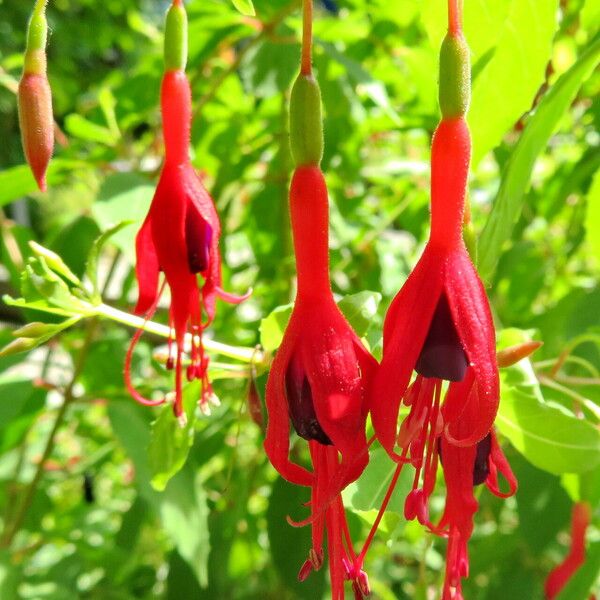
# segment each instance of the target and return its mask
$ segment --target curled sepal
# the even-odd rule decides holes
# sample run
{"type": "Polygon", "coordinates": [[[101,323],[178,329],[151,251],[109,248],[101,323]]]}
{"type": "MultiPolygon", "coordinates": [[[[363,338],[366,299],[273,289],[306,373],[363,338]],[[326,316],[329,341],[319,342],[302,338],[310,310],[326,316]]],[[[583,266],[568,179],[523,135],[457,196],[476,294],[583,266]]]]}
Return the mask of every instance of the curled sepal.
{"type": "Polygon", "coordinates": [[[466,113],[470,102],[471,90],[471,73],[469,49],[464,37],[460,34],[448,34],[441,45],[440,57],[439,90],[439,101],[443,119],[463,117],[466,113]]]}
{"type": "Polygon", "coordinates": [[[185,70],[187,59],[188,50],[187,15],[185,9],[181,0],[175,0],[167,12],[165,28],[164,51],[164,56],[165,68],[167,71],[174,70],[185,70]]]}
{"type": "Polygon", "coordinates": [[[47,23],[45,13],[45,2],[37,2],[29,22],[23,74],[18,89],[18,103],[19,121],[24,152],[27,161],[32,171],[40,190],[46,192],[46,171],[53,152],[54,140],[54,127],[51,90],[46,73],[46,61],[45,48],[47,37],[47,23]]]}
{"type": "Polygon", "coordinates": [[[322,159],[324,146],[321,107],[321,95],[319,86],[313,75],[300,73],[295,82],[291,92],[290,111],[290,140],[292,153],[296,166],[318,165],[322,159]]]}

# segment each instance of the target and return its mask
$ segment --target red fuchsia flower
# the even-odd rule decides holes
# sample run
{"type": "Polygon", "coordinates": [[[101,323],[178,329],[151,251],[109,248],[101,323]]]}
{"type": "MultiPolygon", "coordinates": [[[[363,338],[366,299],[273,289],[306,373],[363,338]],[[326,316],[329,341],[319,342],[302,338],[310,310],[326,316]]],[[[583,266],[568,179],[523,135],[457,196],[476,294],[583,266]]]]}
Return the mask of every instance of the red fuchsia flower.
{"type": "MultiPolygon", "coordinates": [[[[471,150],[470,133],[465,119],[470,93],[469,51],[461,31],[461,11],[457,0],[449,0],[449,29],[440,53],[440,101],[442,119],[434,135],[431,153],[431,233],[423,255],[389,308],[384,325],[383,357],[371,393],[371,416],[377,437],[387,451],[399,464],[393,486],[403,465],[410,461],[416,469],[412,490],[404,502],[406,519],[417,519],[432,531],[449,538],[443,600],[462,600],[461,579],[468,575],[467,544],[473,530],[473,517],[478,507],[473,490],[474,486],[484,483],[498,496],[512,495],[516,490],[517,482],[497,442],[493,428],[499,401],[499,379],[495,345],[495,332],[487,297],[463,239],[465,200],[471,150]],[[445,510],[439,524],[433,526],[429,514],[429,499],[434,490],[439,461],[443,468],[447,491],[445,510]],[[410,412],[398,430],[397,423],[401,402],[410,412]],[[510,487],[507,495],[499,490],[498,474],[505,476],[510,487]],[[411,385],[413,370],[417,376],[411,385]]],[[[390,499],[390,489],[383,505],[390,499]]]]}
{"type": "Polygon", "coordinates": [[[591,506],[586,502],[579,502],[574,504],[572,512],[571,535],[571,547],[569,552],[564,561],[552,570],[547,579],[545,585],[545,596],[547,600],[554,600],[584,563],[586,557],[585,542],[586,532],[591,520],[591,506]]]}
{"type": "Polygon", "coordinates": [[[296,170],[291,184],[290,203],[298,276],[298,291],[294,308],[280,348],[273,362],[267,385],[266,398],[268,417],[265,450],[273,466],[290,482],[311,487],[311,518],[303,523],[312,525],[313,546],[299,576],[303,581],[313,569],[319,569],[323,562],[323,538],[325,529],[327,533],[330,574],[334,600],[343,599],[343,584],[345,577],[354,580],[355,589],[368,590],[365,573],[352,571],[354,556],[340,493],[345,486],[359,477],[368,462],[368,452],[365,430],[367,411],[365,385],[377,365],[341,313],[332,296],[328,272],[328,206],[325,182],[318,166],[301,166],[296,170]],[[296,433],[308,441],[313,468],[312,472],[290,460],[290,421],[296,433]]]}
{"type": "Polygon", "coordinates": [[[423,255],[389,308],[384,325],[384,346],[383,359],[373,389],[372,417],[377,437],[389,453],[397,458],[394,448],[400,440],[403,447],[409,432],[426,429],[437,434],[443,433],[449,441],[464,446],[476,444],[488,434],[494,422],[499,402],[499,382],[495,348],[495,331],[486,294],[463,240],[463,223],[471,147],[470,133],[464,117],[469,102],[470,84],[469,50],[455,22],[455,3],[451,2],[450,32],[443,42],[440,58],[440,103],[443,117],[434,135],[431,153],[431,233],[423,255]],[[449,393],[442,407],[441,394],[442,381],[457,383],[466,379],[471,382],[472,391],[465,397],[449,393]],[[401,400],[408,406],[418,397],[418,408],[411,407],[412,418],[404,425],[398,440],[397,423],[401,400]],[[457,428],[468,401],[476,406],[470,428],[458,435],[457,428]],[[409,394],[409,384],[414,370],[417,378],[409,394]]]}
{"type": "MultiPolygon", "coordinates": [[[[165,160],[158,185],[148,214],[136,238],[136,273],[140,295],[134,312],[150,318],[156,309],[164,284],[159,287],[159,273],[163,272],[171,294],[169,321],[174,337],[169,342],[168,368],[175,368],[175,392],[174,413],[179,418],[183,418],[182,396],[183,360],[186,332],[191,332],[190,363],[186,372],[188,380],[198,379],[202,381],[201,407],[207,411],[209,401],[213,398],[212,389],[207,373],[209,362],[202,345],[202,332],[214,320],[217,296],[229,302],[237,303],[245,299],[224,292],[221,288],[221,263],[219,249],[220,225],[218,216],[212,200],[190,162],[189,151],[190,129],[192,115],[190,86],[185,71],[187,48],[187,19],[183,4],[176,0],[167,13],[165,40],[165,71],[161,91],[161,107],[165,148],[165,160]],[[173,340],[175,344],[175,357],[170,353],[173,340]]],[[[128,389],[137,400],[147,405],[155,405],[164,402],[144,399],[133,387],[130,378],[131,358],[134,346],[141,334],[140,330],[134,337],[127,355],[125,372],[128,389]]]]}
{"type": "Polygon", "coordinates": [[[335,303],[330,286],[328,242],[328,197],[326,185],[319,164],[322,156],[323,142],[319,87],[311,73],[310,54],[311,1],[305,1],[305,32],[302,70],[293,88],[290,110],[292,151],[296,165],[290,189],[290,209],[297,269],[298,289],[294,308],[281,345],[271,367],[266,392],[268,423],[265,442],[265,450],[272,464],[284,478],[293,483],[311,488],[311,517],[298,525],[312,525],[312,546],[307,560],[300,569],[299,579],[304,580],[312,571],[320,568],[324,561],[323,543],[326,536],[333,600],[344,600],[344,579],[351,579],[356,599],[369,593],[366,573],[354,569],[355,558],[340,492],[348,483],[357,479],[368,462],[368,448],[365,432],[367,411],[366,383],[373,373],[376,363],[353,331],[335,303]],[[308,441],[312,471],[290,459],[290,422],[297,435],[308,441]]]}
{"type": "Polygon", "coordinates": [[[29,22],[27,34],[27,46],[25,54],[23,75],[19,83],[18,95],[19,120],[24,153],[40,190],[46,192],[46,172],[53,152],[54,142],[54,127],[51,90],[47,77],[47,63],[45,51],[47,39],[47,24],[45,12],[47,0],[37,0],[29,22]]]}

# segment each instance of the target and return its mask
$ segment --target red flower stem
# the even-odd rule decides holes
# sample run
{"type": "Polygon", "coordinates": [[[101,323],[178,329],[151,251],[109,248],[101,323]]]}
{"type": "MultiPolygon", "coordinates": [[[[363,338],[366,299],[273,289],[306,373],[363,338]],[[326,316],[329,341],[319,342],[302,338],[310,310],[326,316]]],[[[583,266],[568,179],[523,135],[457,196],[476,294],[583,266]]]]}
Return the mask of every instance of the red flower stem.
{"type": "Polygon", "coordinates": [[[310,75],[312,72],[312,33],[313,11],[313,0],[303,0],[303,32],[302,45],[301,68],[301,73],[304,75],[310,75]]]}
{"type": "MultiPolygon", "coordinates": [[[[397,466],[385,496],[376,518],[373,524],[361,551],[355,563],[362,566],[364,559],[387,508],[392,496],[403,468],[406,462],[402,460],[397,466]]],[[[401,458],[405,459],[408,451],[408,449],[404,449],[401,458]]]]}
{"type": "Polygon", "coordinates": [[[463,0],[448,0],[448,30],[450,35],[454,37],[462,34],[463,8],[463,0]]]}

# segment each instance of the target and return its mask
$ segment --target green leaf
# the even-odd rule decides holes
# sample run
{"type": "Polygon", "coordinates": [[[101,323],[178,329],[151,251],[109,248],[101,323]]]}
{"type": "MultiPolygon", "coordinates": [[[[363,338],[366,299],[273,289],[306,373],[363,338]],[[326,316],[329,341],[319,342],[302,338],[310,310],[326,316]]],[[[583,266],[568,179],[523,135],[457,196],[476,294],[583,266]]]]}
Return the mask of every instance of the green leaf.
{"type": "MultiPolygon", "coordinates": [[[[380,508],[398,465],[391,459],[383,448],[379,447],[371,452],[369,462],[365,470],[357,481],[349,485],[344,492],[345,502],[355,510],[365,512],[375,510],[380,508]]],[[[388,506],[388,511],[403,515],[405,499],[411,488],[415,470],[409,465],[405,464],[402,470],[388,506]]]]}
{"type": "Polygon", "coordinates": [[[157,491],[163,491],[171,478],[182,468],[185,463],[194,440],[194,429],[197,405],[200,394],[200,386],[198,382],[194,382],[184,388],[183,399],[186,421],[183,427],[173,414],[172,404],[167,404],[162,408],[158,417],[152,425],[150,444],[148,450],[149,462],[152,475],[151,484],[157,491]]]}
{"type": "Polygon", "coordinates": [[[279,477],[273,484],[266,516],[271,559],[282,583],[292,592],[294,598],[310,600],[319,600],[323,596],[325,584],[324,569],[312,574],[305,582],[299,582],[297,578],[298,571],[306,559],[312,545],[310,527],[294,528],[285,521],[288,514],[299,520],[309,515],[306,510],[302,511],[302,507],[310,498],[309,490],[291,484],[279,477]]]}
{"type": "Polygon", "coordinates": [[[111,402],[108,411],[113,430],[135,465],[137,485],[141,494],[161,518],[162,526],[175,545],[179,553],[191,567],[201,586],[207,585],[207,566],[210,544],[207,519],[209,513],[204,490],[200,481],[200,472],[194,477],[195,468],[189,463],[170,481],[162,493],[157,492],[150,486],[151,474],[147,451],[150,441],[149,425],[145,417],[144,411],[148,414],[148,409],[135,406],[129,398],[126,402],[111,402]]]}
{"type": "Polygon", "coordinates": [[[475,79],[473,85],[472,103],[468,115],[473,137],[473,164],[477,165],[484,155],[499,144],[506,133],[523,114],[530,109],[536,94],[544,80],[546,68],[557,26],[558,0],[545,0],[541,2],[525,2],[521,0],[512,0],[508,15],[502,27],[496,48],[489,61],[475,79]]]}
{"type": "Polygon", "coordinates": [[[595,0],[586,0],[580,14],[581,25],[591,33],[596,33],[600,27],[600,4],[595,0]]]}
{"type": "Polygon", "coordinates": [[[545,403],[542,399],[538,384],[528,362],[525,361],[502,371],[502,390],[501,401],[496,423],[500,431],[510,440],[511,444],[535,466],[552,474],[573,473],[581,473],[595,468],[600,462],[600,431],[588,421],[576,417],[561,407],[545,403]]]}
{"type": "MultiPolygon", "coordinates": [[[[509,239],[515,224],[519,217],[525,192],[529,184],[535,161],[544,148],[563,114],[569,107],[583,81],[592,73],[600,58],[600,39],[589,45],[574,65],[562,75],[542,100],[527,125],[504,170],[499,191],[491,212],[479,240],[479,270],[485,281],[490,279],[502,250],[503,244],[509,239]]],[[[532,3],[522,3],[528,6],[532,3]]],[[[490,106],[497,104],[492,102],[490,106]]]]}
{"type": "Polygon", "coordinates": [[[381,82],[374,79],[369,72],[362,67],[361,64],[353,60],[338,50],[332,43],[322,42],[320,44],[328,55],[345,68],[348,78],[355,87],[357,94],[361,94],[367,96],[376,106],[380,107],[387,116],[396,124],[400,124],[401,120],[399,116],[392,106],[389,96],[385,87],[381,82]]]}
{"type": "Polygon", "coordinates": [[[65,128],[68,133],[75,137],[88,141],[96,142],[110,146],[114,146],[118,141],[118,136],[114,132],[107,128],[99,125],[90,121],[78,114],[69,114],[65,119],[65,128]]]}
{"type": "Polygon", "coordinates": [[[600,237],[597,232],[600,231],[600,170],[595,176],[589,189],[587,196],[587,208],[585,225],[586,231],[586,238],[587,242],[590,246],[598,267],[600,268],[600,237]]]}
{"type": "Polygon", "coordinates": [[[192,569],[200,585],[204,588],[208,583],[208,571],[207,566],[210,549],[208,522],[209,512],[200,473],[193,475],[194,471],[191,467],[182,471],[171,481],[158,501],[158,510],[164,528],[175,544],[179,553],[192,569]]]}
{"type": "MultiPolygon", "coordinates": [[[[140,227],[148,211],[154,192],[154,188],[145,178],[135,173],[120,173],[107,177],[104,181],[98,195],[98,200],[92,205],[92,212],[102,230],[112,229],[115,225],[127,221],[134,224],[136,229],[140,227]]],[[[129,229],[118,230],[112,238],[112,241],[130,261],[131,265],[135,263],[135,251],[133,239],[133,228],[129,229]]]]}
{"type": "Polygon", "coordinates": [[[94,242],[88,257],[86,267],[86,274],[92,284],[94,296],[96,296],[99,301],[100,299],[100,291],[98,288],[98,263],[101,252],[106,243],[110,240],[110,238],[127,226],[133,223],[130,221],[123,221],[111,227],[102,233],[94,242]]]}
{"type": "MultiPolygon", "coordinates": [[[[35,180],[28,165],[21,165],[0,170],[0,207],[31,194],[39,193],[39,191],[35,180]]],[[[85,169],[90,167],[86,162],[53,158],[48,166],[47,177],[49,188],[57,185],[64,181],[69,173],[77,169],[85,169]]]]}
{"type": "Polygon", "coordinates": [[[3,549],[0,553],[0,597],[4,600],[18,600],[20,597],[18,589],[22,576],[20,569],[12,562],[11,553],[3,549]]]}
{"type": "Polygon", "coordinates": [[[356,294],[346,296],[338,302],[338,306],[358,336],[363,337],[367,332],[377,312],[382,296],[380,293],[371,291],[364,291],[356,294]]]}
{"type": "Polygon", "coordinates": [[[265,350],[271,352],[277,349],[281,343],[286,328],[292,312],[293,304],[287,304],[276,308],[265,318],[261,322],[259,327],[260,337],[260,343],[265,350]]]}
{"type": "Polygon", "coordinates": [[[255,16],[256,12],[252,0],[231,0],[235,8],[241,13],[246,16],[255,16]]]}
{"type": "Polygon", "coordinates": [[[42,246],[34,241],[30,241],[29,245],[34,254],[39,257],[43,258],[45,264],[53,271],[65,278],[71,283],[78,287],[81,283],[79,279],[70,269],[59,255],[52,251],[42,246]]]}
{"type": "Polygon", "coordinates": [[[593,592],[597,592],[598,589],[600,569],[600,540],[589,544],[586,550],[586,556],[584,564],[576,572],[558,596],[556,600],[588,600],[593,592]]]}

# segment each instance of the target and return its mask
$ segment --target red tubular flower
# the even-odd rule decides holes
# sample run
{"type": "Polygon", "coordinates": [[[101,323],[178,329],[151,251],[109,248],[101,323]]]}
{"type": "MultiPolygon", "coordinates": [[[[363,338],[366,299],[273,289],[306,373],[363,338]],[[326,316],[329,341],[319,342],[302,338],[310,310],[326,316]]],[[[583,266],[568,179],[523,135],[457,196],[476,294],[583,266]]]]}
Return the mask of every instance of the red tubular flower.
{"type": "Polygon", "coordinates": [[[585,502],[574,503],[572,513],[571,536],[571,547],[568,554],[562,563],[552,570],[547,579],[545,585],[545,596],[547,600],[554,600],[560,593],[570,580],[584,563],[586,555],[585,546],[585,538],[587,529],[591,521],[591,508],[589,504],[585,502]]]}
{"type": "MultiPolygon", "coordinates": [[[[440,53],[440,103],[442,119],[434,135],[431,152],[431,233],[423,255],[389,308],[384,325],[383,358],[371,391],[371,416],[376,435],[388,453],[399,463],[393,485],[406,461],[416,468],[413,487],[405,502],[406,519],[416,518],[434,532],[449,538],[443,600],[462,600],[461,579],[468,575],[467,545],[473,529],[473,517],[478,507],[473,491],[474,486],[484,483],[495,494],[502,497],[516,493],[517,482],[497,442],[493,428],[499,401],[499,379],[495,345],[495,331],[486,294],[463,240],[466,190],[471,150],[470,133],[465,119],[470,93],[469,51],[461,32],[460,2],[449,0],[449,28],[440,53]],[[430,523],[429,499],[434,490],[439,461],[443,468],[447,491],[445,510],[438,526],[430,523]],[[410,409],[398,432],[397,421],[401,402],[410,409]],[[498,474],[508,480],[509,490],[506,494],[499,490],[498,474]],[[448,382],[445,398],[442,394],[444,382],[448,382]],[[414,382],[409,384],[414,370],[417,374],[414,382]]],[[[371,533],[361,557],[370,543],[371,533]]],[[[389,489],[383,506],[389,501],[389,489]]]]}
{"type": "Polygon", "coordinates": [[[301,70],[292,90],[290,109],[290,139],[292,153],[296,166],[290,189],[290,211],[297,271],[298,290],[294,307],[280,347],[271,367],[266,390],[268,422],[264,447],[270,461],[283,477],[294,484],[311,487],[311,517],[297,526],[312,524],[312,548],[298,575],[300,581],[323,565],[323,542],[326,535],[333,600],[344,600],[344,579],[351,579],[356,600],[369,594],[367,575],[357,565],[341,496],[342,489],[361,475],[369,459],[365,427],[368,412],[366,386],[374,372],[376,364],[340,311],[333,298],[329,275],[328,226],[328,192],[319,164],[322,158],[323,140],[320,91],[311,68],[312,0],[304,0],[304,20],[301,70]],[[290,460],[290,421],[297,434],[308,441],[313,471],[290,460]]]}
{"type": "Polygon", "coordinates": [[[323,534],[327,532],[330,571],[334,600],[343,599],[343,578],[352,578],[356,589],[366,589],[366,576],[362,573],[354,574],[351,568],[354,558],[340,493],[344,486],[358,478],[368,462],[368,451],[365,433],[365,422],[368,409],[366,402],[365,383],[373,373],[376,364],[342,315],[333,298],[330,286],[328,267],[328,205],[326,185],[319,166],[300,166],[294,174],[289,195],[298,277],[298,292],[294,308],[280,348],[273,362],[266,389],[268,424],[265,442],[265,450],[274,467],[291,483],[312,487],[311,518],[305,522],[312,524],[313,544],[308,560],[300,570],[300,579],[306,578],[312,569],[318,569],[323,561],[323,534]],[[290,460],[290,421],[297,435],[309,441],[313,472],[290,460]]]}
{"type": "Polygon", "coordinates": [[[397,418],[402,397],[408,405],[418,393],[428,396],[422,399],[426,413],[417,415],[429,429],[443,428],[448,439],[459,445],[472,445],[485,437],[493,425],[499,403],[499,381],[495,350],[495,333],[490,310],[484,289],[462,239],[463,212],[470,154],[470,135],[464,118],[442,120],[434,136],[432,150],[431,214],[432,222],[430,239],[420,260],[388,310],[384,326],[384,349],[382,362],[373,388],[372,419],[378,438],[389,453],[395,456],[394,448],[397,441],[397,418]],[[442,380],[458,382],[466,378],[473,382],[473,392],[467,397],[449,394],[443,410],[435,406],[433,390],[440,390],[442,380]],[[462,437],[455,431],[468,399],[477,405],[476,417],[462,437]],[[413,370],[419,374],[412,392],[406,394],[413,370]]]}
{"type": "MultiPolygon", "coordinates": [[[[202,379],[202,406],[205,410],[213,392],[207,375],[208,361],[202,346],[202,332],[214,320],[217,295],[228,302],[238,303],[244,299],[224,292],[221,288],[221,265],[219,249],[220,223],[212,200],[190,162],[189,153],[190,128],[192,115],[190,86],[185,73],[187,23],[182,3],[175,1],[167,14],[167,29],[165,37],[165,55],[166,69],[161,88],[161,106],[166,157],[158,185],[148,214],[136,238],[136,273],[140,295],[134,312],[150,318],[155,310],[160,296],[159,273],[163,271],[171,294],[169,324],[174,333],[175,357],[170,355],[167,366],[176,370],[174,413],[179,418],[183,417],[182,396],[183,356],[186,332],[191,331],[191,363],[187,368],[187,379],[202,379]],[[204,281],[199,285],[198,276],[204,281]]],[[[126,360],[126,380],[129,391],[140,402],[151,405],[163,402],[144,399],[133,387],[130,380],[130,365],[133,348],[142,332],[138,332],[133,338],[126,360]]]]}

